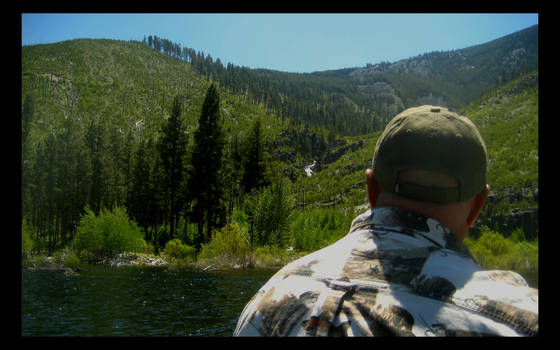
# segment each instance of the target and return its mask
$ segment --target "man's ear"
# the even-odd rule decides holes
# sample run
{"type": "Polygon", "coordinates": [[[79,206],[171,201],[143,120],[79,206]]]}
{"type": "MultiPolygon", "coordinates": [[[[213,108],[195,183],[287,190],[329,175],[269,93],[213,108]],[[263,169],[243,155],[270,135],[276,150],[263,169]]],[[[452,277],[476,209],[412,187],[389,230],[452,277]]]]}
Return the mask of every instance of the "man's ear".
{"type": "Polygon", "coordinates": [[[368,195],[368,199],[370,204],[370,208],[374,209],[379,194],[380,192],[380,188],[379,184],[373,175],[373,170],[371,169],[366,169],[366,182],[368,195]]]}
{"type": "Polygon", "coordinates": [[[487,184],[474,198],[473,203],[472,201],[471,208],[469,214],[467,218],[467,223],[469,227],[473,226],[475,221],[480,213],[488,196],[491,187],[487,184]]]}

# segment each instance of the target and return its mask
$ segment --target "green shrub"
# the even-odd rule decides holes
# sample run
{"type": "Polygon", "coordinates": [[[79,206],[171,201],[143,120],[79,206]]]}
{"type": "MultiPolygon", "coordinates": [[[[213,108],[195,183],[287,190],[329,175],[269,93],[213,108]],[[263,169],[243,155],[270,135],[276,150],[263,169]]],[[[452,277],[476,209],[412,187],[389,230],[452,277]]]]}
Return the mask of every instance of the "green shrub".
{"type": "Polygon", "coordinates": [[[248,223],[248,215],[242,210],[238,209],[234,209],[233,211],[232,218],[233,216],[232,221],[236,222],[241,226],[246,226],[248,223]]]}
{"type": "Polygon", "coordinates": [[[487,228],[482,228],[482,234],[477,241],[477,245],[481,246],[489,250],[493,256],[498,256],[510,253],[513,248],[513,243],[502,236],[502,235],[487,228]]]}
{"type": "Polygon", "coordinates": [[[97,217],[90,208],[86,208],[86,214],[80,219],[76,235],[73,242],[73,246],[79,254],[80,258],[84,257],[84,250],[89,258],[90,255],[96,256],[114,254],[124,252],[142,252],[146,247],[142,231],[134,221],[130,220],[124,208],[116,207],[112,211],[104,210],[97,217]]]}
{"type": "Polygon", "coordinates": [[[80,261],[79,257],[75,254],[73,250],[67,247],[64,248],[56,251],[55,251],[52,255],[56,263],[61,264],[65,266],[73,268],[79,265],[80,261]]]}
{"type": "Polygon", "coordinates": [[[71,252],[67,254],[63,263],[64,265],[68,267],[73,268],[77,267],[80,263],[80,259],[79,258],[75,253],[71,252]]]}
{"type": "Polygon", "coordinates": [[[316,208],[306,211],[297,213],[290,225],[291,242],[295,250],[302,251],[314,251],[334,242],[343,236],[347,233],[351,223],[352,217],[339,212],[332,208],[316,208]]]}
{"type": "Polygon", "coordinates": [[[240,257],[245,257],[250,251],[248,239],[236,222],[232,222],[221,229],[214,232],[211,242],[203,245],[199,258],[207,258],[219,256],[240,257]]]}
{"type": "Polygon", "coordinates": [[[202,245],[200,252],[197,257],[197,264],[206,268],[209,266],[220,266],[224,267],[241,266],[247,266],[251,264],[251,252],[248,237],[242,231],[238,224],[234,221],[221,229],[214,232],[214,234],[210,242],[202,245]]]}
{"type": "Polygon", "coordinates": [[[267,187],[251,195],[248,200],[249,216],[253,223],[253,244],[260,245],[269,245],[286,246],[289,242],[288,230],[290,217],[294,201],[289,192],[289,185],[288,180],[280,178],[267,187]]]}
{"type": "Polygon", "coordinates": [[[523,230],[517,229],[508,240],[498,233],[490,230],[486,227],[483,227],[481,236],[477,239],[467,238],[463,241],[469,249],[476,260],[485,269],[489,269],[512,270],[522,275],[530,285],[538,288],[538,241],[528,242],[524,239],[523,230]]]}
{"type": "Polygon", "coordinates": [[[500,265],[501,268],[518,272],[527,279],[528,283],[532,285],[538,285],[538,243],[523,241],[515,244],[510,254],[503,256],[500,265]]]}
{"type": "Polygon", "coordinates": [[[200,251],[197,256],[197,261],[201,262],[200,261],[212,259],[218,257],[219,255],[214,248],[211,243],[202,243],[200,251]]]}
{"type": "Polygon", "coordinates": [[[152,243],[150,242],[146,242],[146,245],[143,251],[146,254],[154,254],[154,247],[152,243]]]}
{"type": "Polygon", "coordinates": [[[289,256],[285,249],[275,246],[264,245],[266,246],[258,247],[252,252],[252,258],[255,266],[260,267],[282,266],[286,264],[289,260],[289,256]]]}
{"type": "Polygon", "coordinates": [[[522,228],[518,228],[514,230],[511,235],[510,240],[515,243],[522,242],[526,241],[526,238],[524,232],[522,228]]]}
{"type": "Polygon", "coordinates": [[[166,255],[172,258],[181,259],[188,259],[193,260],[195,255],[195,251],[194,247],[187,245],[182,243],[180,239],[176,238],[167,242],[164,248],[164,251],[166,255]]]}
{"type": "Polygon", "coordinates": [[[73,246],[79,253],[80,259],[86,259],[90,253],[94,255],[100,255],[103,251],[104,247],[102,230],[100,226],[100,221],[88,206],[85,213],[82,217],[78,225],[76,235],[73,241],[73,246]]]}

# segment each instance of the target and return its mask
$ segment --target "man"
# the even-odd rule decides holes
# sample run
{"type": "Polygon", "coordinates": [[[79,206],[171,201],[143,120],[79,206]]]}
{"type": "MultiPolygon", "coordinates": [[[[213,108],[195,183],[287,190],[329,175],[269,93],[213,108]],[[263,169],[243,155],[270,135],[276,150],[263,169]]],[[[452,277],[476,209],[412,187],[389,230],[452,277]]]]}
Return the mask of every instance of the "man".
{"type": "Polygon", "coordinates": [[[422,106],[406,110],[391,120],[377,142],[372,168],[366,171],[367,191],[371,209],[354,219],[348,234],[333,244],[290,263],[275,274],[256,294],[242,312],[234,335],[245,336],[492,336],[538,335],[538,291],[530,287],[519,274],[509,271],[483,271],[462,242],[481,211],[489,191],[486,181],[487,156],[484,143],[477,129],[469,119],[443,107],[422,106]]]}

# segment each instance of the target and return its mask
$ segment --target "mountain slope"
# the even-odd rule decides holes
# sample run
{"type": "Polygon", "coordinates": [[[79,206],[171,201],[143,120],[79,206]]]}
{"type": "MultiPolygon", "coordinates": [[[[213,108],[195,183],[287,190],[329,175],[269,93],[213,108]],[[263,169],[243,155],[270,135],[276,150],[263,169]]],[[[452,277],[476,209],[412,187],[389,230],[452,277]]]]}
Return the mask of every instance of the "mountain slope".
{"type": "MultiPolygon", "coordinates": [[[[22,47],[22,107],[32,96],[34,111],[24,130],[29,130],[23,156],[23,185],[29,185],[23,197],[23,214],[32,216],[39,202],[47,198],[62,198],[70,191],[85,198],[95,189],[86,179],[92,177],[95,155],[90,136],[93,126],[102,125],[104,130],[103,173],[106,177],[105,192],[111,194],[108,200],[120,204],[125,203],[131,155],[145,139],[157,141],[174,95],[182,96],[184,121],[190,134],[195,130],[206,90],[212,79],[219,81],[223,122],[230,143],[236,136],[243,141],[254,119],[262,119],[263,133],[273,158],[273,171],[281,172],[292,180],[298,203],[305,205],[343,205],[346,209],[365,203],[364,170],[370,166],[376,140],[386,121],[403,109],[421,103],[448,104],[455,100],[479,126],[487,143],[490,158],[489,179],[493,192],[481,221],[506,234],[522,224],[529,239],[535,232],[538,203],[538,147],[537,143],[538,107],[538,74],[534,72],[509,82],[468,104],[465,96],[477,96],[497,82],[494,77],[507,67],[521,67],[524,56],[527,68],[534,64],[535,49],[527,43],[538,39],[538,28],[534,27],[509,37],[451,53],[433,53],[383,67],[298,74],[230,67],[219,73],[218,69],[207,75],[197,71],[192,63],[161,53],[140,42],[81,39],[52,44],[22,47]],[[63,176],[67,162],[72,162],[72,172],[83,177],[70,190],[55,182],[63,176]],[[340,125],[360,136],[338,137],[333,133],[340,125]],[[306,177],[302,167],[317,160],[312,177],[306,177]],[[329,115],[336,118],[327,123],[323,118],[329,115]],[[458,78],[444,84],[454,73],[458,78]],[[368,122],[374,124],[368,129],[361,129],[368,122]],[[55,155],[50,155],[51,148],[56,149],[55,155]]],[[[80,204],[74,203],[73,221],[79,219],[80,204]]],[[[208,67],[219,63],[207,60],[208,67]]],[[[49,214],[49,219],[54,223],[54,214],[49,214]]],[[[46,202],[44,212],[51,210],[46,202]]],[[[65,208],[62,204],[58,210],[63,213],[65,208]]]]}
{"type": "MultiPolygon", "coordinates": [[[[93,122],[101,122],[126,133],[130,130],[137,132],[144,130],[158,130],[169,114],[168,108],[175,94],[182,97],[185,121],[191,131],[195,128],[206,89],[211,83],[192,69],[188,63],[155,51],[141,43],[110,40],[79,39],[46,45],[26,46],[22,48],[22,97],[34,96],[35,114],[31,139],[38,142],[50,133],[59,133],[65,120],[70,117],[75,118],[82,131],[93,122]]],[[[223,109],[227,127],[243,131],[257,115],[266,118],[270,128],[276,119],[261,108],[245,103],[241,97],[230,94],[223,94],[223,109]]]]}
{"type": "MultiPolygon", "coordinates": [[[[302,74],[263,69],[250,69],[229,64],[224,68],[219,59],[215,61],[208,55],[186,48],[179,52],[168,52],[191,63],[194,70],[200,74],[220,83],[223,87],[235,93],[246,95],[250,102],[262,104],[283,118],[316,126],[321,126],[346,135],[358,135],[381,129],[392,116],[408,107],[429,103],[459,108],[496,86],[537,68],[538,58],[538,26],[534,26],[491,42],[455,51],[426,53],[422,55],[392,63],[387,62],[374,65],[369,64],[362,68],[349,68],[302,74]]],[[[160,38],[151,43],[156,51],[161,50],[160,38]]],[[[168,47],[181,47],[172,43],[168,47]]]]}
{"type": "MultiPolygon", "coordinates": [[[[528,239],[537,237],[538,220],[538,71],[533,71],[497,88],[462,108],[459,112],[469,117],[477,126],[486,144],[489,160],[487,180],[491,187],[491,193],[475,227],[471,232],[476,235],[480,226],[485,225],[507,236],[518,227],[522,227],[528,239]]],[[[298,185],[298,199],[301,205],[321,206],[342,204],[347,207],[367,208],[364,171],[371,166],[375,145],[380,132],[376,132],[356,137],[348,137],[322,159],[318,159],[312,177],[303,179],[298,185]]]]}
{"type": "Polygon", "coordinates": [[[486,144],[489,159],[488,174],[488,181],[492,188],[489,202],[481,216],[481,222],[506,235],[517,227],[523,227],[528,239],[534,238],[537,234],[538,226],[538,122],[539,105],[538,100],[538,72],[534,71],[518,78],[498,88],[467,105],[463,110],[477,125],[486,144]]]}
{"type": "Polygon", "coordinates": [[[490,42],[454,51],[425,53],[416,57],[402,60],[392,63],[381,63],[350,71],[348,75],[354,82],[360,86],[362,91],[373,96],[391,96],[398,97],[406,108],[416,105],[428,103],[460,108],[491,89],[515,77],[538,68],[538,27],[537,25],[490,42]]]}

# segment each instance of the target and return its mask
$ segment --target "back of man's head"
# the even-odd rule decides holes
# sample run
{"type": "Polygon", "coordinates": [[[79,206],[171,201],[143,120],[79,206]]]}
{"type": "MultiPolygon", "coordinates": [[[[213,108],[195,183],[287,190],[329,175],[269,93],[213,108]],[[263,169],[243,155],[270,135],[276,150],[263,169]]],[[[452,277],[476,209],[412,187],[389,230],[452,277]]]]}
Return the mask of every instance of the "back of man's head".
{"type": "Polygon", "coordinates": [[[467,117],[458,115],[452,109],[432,106],[420,106],[403,111],[391,120],[377,142],[372,167],[374,176],[384,190],[412,200],[442,204],[465,201],[473,197],[486,186],[487,153],[485,145],[476,127],[467,117]]]}

